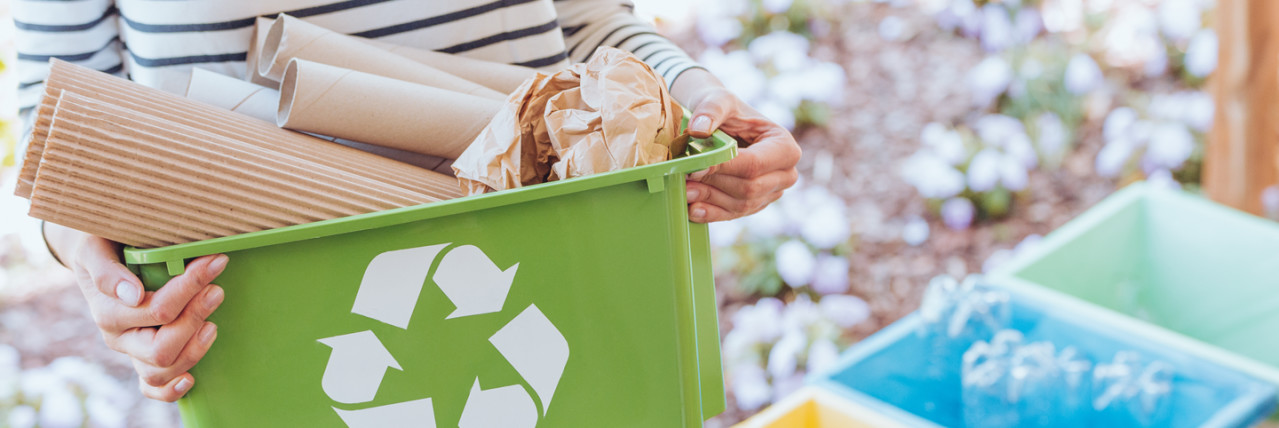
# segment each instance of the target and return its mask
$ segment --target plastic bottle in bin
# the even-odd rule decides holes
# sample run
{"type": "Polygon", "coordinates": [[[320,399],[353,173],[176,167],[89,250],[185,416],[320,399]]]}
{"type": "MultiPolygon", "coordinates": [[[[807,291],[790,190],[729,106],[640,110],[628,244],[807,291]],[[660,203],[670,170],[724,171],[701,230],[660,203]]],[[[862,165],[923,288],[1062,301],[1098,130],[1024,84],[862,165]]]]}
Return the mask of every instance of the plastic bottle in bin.
{"type": "Polygon", "coordinates": [[[995,333],[1007,327],[1012,319],[1008,292],[980,284],[979,276],[968,276],[962,283],[944,274],[932,279],[925,291],[919,312],[925,321],[923,333],[929,338],[931,351],[930,362],[927,369],[930,377],[939,379],[955,373],[954,369],[960,366],[963,353],[973,343],[992,340],[995,333]]]}
{"type": "Polygon", "coordinates": [[[991,342],[978,341],[964,354],[961,375],[963,413],[965,425],[969,427],[1008,427],[1085,426],[1088,422],[1089,372],[1091,364],[1080,358],[1073,347],[1065,347],[1059,354],[1051,342],[1023,343],[1022,334],[1014,330],[1004,330],[995,334],[991,342]]]}
{"type": "Polygon", "coordinates": [[[1121,351],[1116,354],[1112,362],[1099,364],[1093,372],[1092,381],[1092,407],[1105,420],[1132,426],[1164,426],[1170,421],[1170,398],[1174,374],[1171,365],[1161,361],[1143,361],[1141,355],[1133,351],[1121,351]]]}

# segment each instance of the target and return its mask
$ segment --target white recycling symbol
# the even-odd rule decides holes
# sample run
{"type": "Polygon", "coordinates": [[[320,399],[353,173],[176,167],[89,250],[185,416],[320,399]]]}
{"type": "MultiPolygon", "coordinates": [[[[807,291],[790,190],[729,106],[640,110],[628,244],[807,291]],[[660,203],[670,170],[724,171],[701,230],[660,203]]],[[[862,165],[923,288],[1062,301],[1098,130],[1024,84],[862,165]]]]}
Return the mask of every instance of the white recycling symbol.
{"type": "MultiPolygon", "coordinates": [[[[436,245],[384,252],[375,257],[367,266],[351,312],[403,329],[407,328],[432,264],[442,250],[451,244],[436,245]]],[[[490,336],[489,341],[527,383],[541,403],[541,415],[545,416],[568,360],[569,350],[567,341],[555,326],[533,303],[490,336]]],[[[514,279],[519,263],[502,270],[476,246],[464,245],[452,249],[444,255],[432,279],[456,308],[446,319],[501,312],[514,279]]],[[[388,368],[404,370],[371,330],[318,339],[332,349],[321,383],[324,392],[334,401],[345,404],[366,403],[374,399],[388,368]]],[[[483,390],[477,376],[470,390],[459,423],[459,428],[504,427],[534,427],[539,419],[537,406],[525,388],[518,384],[483,390]]],[[[430,396],[419,399],[357,410],[334,409],[349,428],[401,426],[435,427],[434,409],[430,396]]]]}

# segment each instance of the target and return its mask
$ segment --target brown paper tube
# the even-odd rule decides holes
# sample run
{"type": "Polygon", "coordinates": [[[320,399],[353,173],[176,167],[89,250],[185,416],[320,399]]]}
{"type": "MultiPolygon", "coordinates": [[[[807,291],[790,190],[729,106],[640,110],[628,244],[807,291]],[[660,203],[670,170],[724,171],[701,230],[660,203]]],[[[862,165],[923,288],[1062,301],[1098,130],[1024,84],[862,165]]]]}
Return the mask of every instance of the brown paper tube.
{"type": "MultiPolygon", "coordinates": [[[[106,218],[138,236],[111,238],[132,245],[151,245],[156,238],[166,245],[429,202],[431,198],[376,183],[365,178],[301,161],[286,155],[178,125],[150,116],[64,92],[58,106],[46,148],[45,163],[37,178],[32,200],[33,215],[57,223],[69,216],[81,219],[106,218]]],[[[116,229],[83,231],[101,236],[122,231],[116,229]]]]}
{"type": "Polygon", "coordinates": [[[440,199],[448,199],[463,196],[454,178],[311,137],[278,128],[274,124],[187,99],[59,60],[53,60],[46,86],[51,90],[66,89],[98,99],[112,100],[129,106],[133,110],[213,134],[280,151],[298,158],[348,172],[359,174],[403,188],[422,192],[440,199]]]}
{"type": "Polygon", "coordinates": [[[373,39],[360,38],[360,40],[379,48],[454,75],[459,76],[504,94],[509,94],[519,87],[524,81],[535,76],[538,71],[532,68],[482,60],[395,44],[373,39]]]}
{"type": "Polygon", "coordinates": [[[281,101],[277,124],[285,128],[331,136],[451,159],[461,154],[502,106],[501,102],[304,60],[295,60],[290,63],[282,82],[281,101]]]}
{"type": "Polygon", "coordinates": [[[504,94],[459,77],[372,46],[353,37],[336,33],[287,15],[281,15],[270,28],[259,54],[258,72],[265,77],[282,82],[285,70],[292,59],[302,59],[405,81],[497,100],[504,100],[504,94]]]}
{"type": "MultiPolygon", "coordinates": [[[[249,83],[224,75],[200,69],[194,69],[187,93],[188,98],[250,116],[264,121],[275,122],[279,107],[279,91],[249,83]]],[[[442,173],[452,175],[450,159],[327,136],[312,134],[317,137],[379,156],[442,173]]]]}
{"type": "Polygon", "coordinates": [[[251,37],[246,59],[246,70],[245,79],[255,84],[274,89],[278,89],[279,85],[278,81],[267,78],[258,73],[258,61],[260,57],[258,53],[263,45],[270,27],[274,22],[274,18],[258,17],[255,21],[253,32],[251,37]]]}
{"type": "Polygon", "coordinates": [[[36,108],[32,130],[28,138],[27,149],[24,155],[23,162],[15,188],[15,195],[24,198],[30,198],[33,185],[40,164],[45,143],[57,100],[57,95],[52,95],[46,87],[46,91],[42,96],[36,108]]]}

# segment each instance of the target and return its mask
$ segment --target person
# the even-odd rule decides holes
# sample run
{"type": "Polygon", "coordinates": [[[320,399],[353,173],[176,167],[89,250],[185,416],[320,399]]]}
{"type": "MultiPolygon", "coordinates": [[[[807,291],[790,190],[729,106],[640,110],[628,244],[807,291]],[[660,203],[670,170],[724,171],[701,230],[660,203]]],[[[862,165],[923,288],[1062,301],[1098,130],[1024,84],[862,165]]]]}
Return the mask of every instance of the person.
{"type": "MultiPolygon", "coordinates": [[[[689,133],[702,139],[718,128],[738,139],[744,146],[733,161],[688,176],[687,191],[689,219],[696,222],[724,221],[752,214],[779,198],[796,180],[800,150],[790,133],[735,97],[715,77],[632,13],[633,5],[625,0],[474,0],[439,2],[403,0],[224,0],[215,1],[91,0],[57,1],[14,0],[13,12],[18,38],[19,98],[26,114],[38,100],[50,58],[59,58],[173,92],[182,92],[193,66],[243,78],[254,18],[285,13],[339,32],[493,61],[523,65],[550,72],[587,59],[600,46],[612,46],[631,51],[664,77],[674,98],[693,111],[689,133]]],[[[139,279],[121,264],[121,247],[116,243],[54,224],[45,225],[45,235],[52,254],[73,271],[107,346],[132,358],[145,397],[172,402],[187,393],[196,381],[188,371],[204,356],[217,336],[216,326],[205,319],[222,303],[225,291],[212,283],[231,261],[224,254],[193,259],[185,271],[154,292],[144,290],[139,279]]]]}

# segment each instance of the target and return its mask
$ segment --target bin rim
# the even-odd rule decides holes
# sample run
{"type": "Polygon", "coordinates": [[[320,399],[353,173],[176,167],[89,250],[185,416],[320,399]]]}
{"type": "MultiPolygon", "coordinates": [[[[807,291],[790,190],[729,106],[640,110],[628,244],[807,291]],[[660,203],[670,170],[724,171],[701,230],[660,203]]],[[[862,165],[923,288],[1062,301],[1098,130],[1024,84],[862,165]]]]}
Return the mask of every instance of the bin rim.
{"type": "MultiPolygon", "coordinates": [[[[127,266],[166,263],[170,275],[178,275],[184,272],[186,260],[202,256],[307,240],[396,225],[525,202],[638,181],[645,181],[651,193],[665,190],[664,177],[700,171],[729,160],[737,155],[737,141],[721,131],[715,131],[711,138],[691,140],[686,156],[654,164],[533,185],[512,189],[314,222],[162,247],[146,249],[127,247],[123,253],[127,266]]],[[[689,120],[686,114],[684,124],[689,120]]]]}

